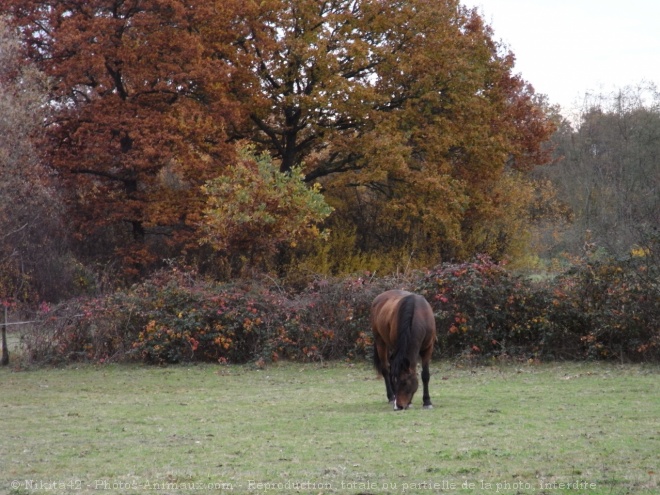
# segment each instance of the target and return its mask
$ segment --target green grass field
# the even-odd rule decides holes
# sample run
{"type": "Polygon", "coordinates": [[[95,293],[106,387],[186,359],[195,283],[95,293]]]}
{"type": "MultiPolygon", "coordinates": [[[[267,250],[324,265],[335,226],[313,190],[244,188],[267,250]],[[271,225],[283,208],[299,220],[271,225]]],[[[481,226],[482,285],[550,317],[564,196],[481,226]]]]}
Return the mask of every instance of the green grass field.
{"type": "Polygon", "coordinates": [[[394,412],[386,402],[383,383],[366,364],[333,363],[327,366],[286,363],[261,370],[237,366],[148,367],[115,365],[17,372],[0,369],[0,416],[2,420],[0,447],[0,493],[78,494],[291,493],[374,493],[540,493],[585,494],[660,493],[660,371],[657,367],[598,364],[562,364],[458,368],[450,363],[432,363],[431,394],[436,408],[423,411],[419,392],[410,411],[394,412]]]}

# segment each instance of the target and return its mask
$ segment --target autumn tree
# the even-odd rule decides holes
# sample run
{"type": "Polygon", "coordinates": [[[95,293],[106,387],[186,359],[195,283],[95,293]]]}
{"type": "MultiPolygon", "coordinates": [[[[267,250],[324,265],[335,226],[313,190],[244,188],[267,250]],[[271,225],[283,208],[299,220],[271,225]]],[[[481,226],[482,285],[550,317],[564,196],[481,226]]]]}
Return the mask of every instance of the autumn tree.
{"type": "Polygon", "coordinates": [[[235,43],[220,53],[236,70],[230,86],[233,95],[250,118],[229,130],[230,135],[255,141],[279,159],[282,172],[303,163],[307,182],[322,181],[327,198],[338,210],[333,219],[335,229],[342,224],[358,227],[357,248],[383,251],[399,248],[427,250],[433,258],[467,257],[476,251],[505,254],[514,232],[485,234],[493,219],[510,214],[503,205],[526,200],[513,198],[520,189],[504,190],[509,171],[524,173],[550,157],[542,145],[554,129],[534,94],[533,89],[513,72],[514,57],[498,45],[476,11],[463,8],[457,0],[430,1],[416,0],[385,2],[377,0],[268,0],[261,2],[245,2],[231,27],[235,43]]]}
{"type": "Polygon", "coordinates": [[[160,257],[179,254],[187,245],[196,243],[196,227],[203,204],[199,192],[200,185],[216,175],[233,153],[233,147],[227,144],[223,121],[233,110],[223,97],[226,71],[223,63],[208,57],[198,33],[200,22],[213,14],[204,0],[185,2],[177,0],[5,0],[14,21],[20,27],[32,58],[53,81],[52,99],[55,115],[48,128],[51,141],[51,161],[67,188],[70,216],[88,255],[107,259],[119,255],[125,269],[137,271],[160,257]]]}

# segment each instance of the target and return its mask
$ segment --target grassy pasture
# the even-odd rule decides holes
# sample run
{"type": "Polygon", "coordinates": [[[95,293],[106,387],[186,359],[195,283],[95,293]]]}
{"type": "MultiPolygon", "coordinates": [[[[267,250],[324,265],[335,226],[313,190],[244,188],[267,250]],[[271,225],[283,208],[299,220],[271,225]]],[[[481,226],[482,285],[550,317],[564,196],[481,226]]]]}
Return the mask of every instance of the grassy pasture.
{"type": "Polygon", "coordinates": [[[366,363],[318,365],[286,363],[259,370],[250,367],[201,365],[188,367],[94,366],[21,372],[0,369],[0,432],[0,492],[15,495],[32,493],[65,494],[309,493],[372,494],[403,493],[532,493],[591,494],[660,493],[660,371],[657,367],[598,364],[561,364],[462,368],[438,362],[432,364],[431,393],[436,408],[423,411],[420,391],[411,410],[395,413],[385,401],[383,384],[366,363]]]}

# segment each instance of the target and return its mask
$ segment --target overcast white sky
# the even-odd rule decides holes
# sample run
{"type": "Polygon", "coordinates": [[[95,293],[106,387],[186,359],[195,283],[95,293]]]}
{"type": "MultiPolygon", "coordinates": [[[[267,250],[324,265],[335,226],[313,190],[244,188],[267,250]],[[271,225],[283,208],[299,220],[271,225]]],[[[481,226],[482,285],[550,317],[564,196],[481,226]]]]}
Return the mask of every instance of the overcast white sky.
{"type": "Polygon", "coordinates": [[[487,23],[494,27],[495,39],[504,41],[516,56],[516,72],[521,73],[523,78],[534,86],[536,92],[548,95],[551,103],[560,104],[565,115],[575,106],[581,106],[586,92],[610,92],[628,85],[637,85],[643,81],[655,83],[660,88],[660,0],[461,0],[467,7],[477,7],[487,23]]]}

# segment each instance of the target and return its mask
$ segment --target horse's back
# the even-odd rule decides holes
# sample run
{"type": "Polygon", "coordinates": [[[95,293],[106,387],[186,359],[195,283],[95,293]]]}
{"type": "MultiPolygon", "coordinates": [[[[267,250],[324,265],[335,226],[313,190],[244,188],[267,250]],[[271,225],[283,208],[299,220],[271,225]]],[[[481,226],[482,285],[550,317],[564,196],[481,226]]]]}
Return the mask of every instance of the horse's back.
{"type": "Polygon", "coordinates": [[[390,290],[380,294],[374,299],[371,309],[371,319],[373,334],[383,340],[385,344],[389,347],[393,346],[397,339],[397,326],[399,306],[403,300],[409,297],[414,301],[414,321],[416,321],[416,327],[424,329],[426,334],[424,340],[425,345],[434,342],[436,334],[435,319],[431,306],[423,296],[402,290],[390,290]]]}
{"type": "Polygon", "coordinates": [[[378,295],[374,300],[371,307],[371,317],[372,329],[375,336],[381,338],[389,348],[396,341],[397,329],[396,327],[398,307],[401,300],[407,296],[412,295],[412,293],[401,290],[389,290],[378,295]]]}

